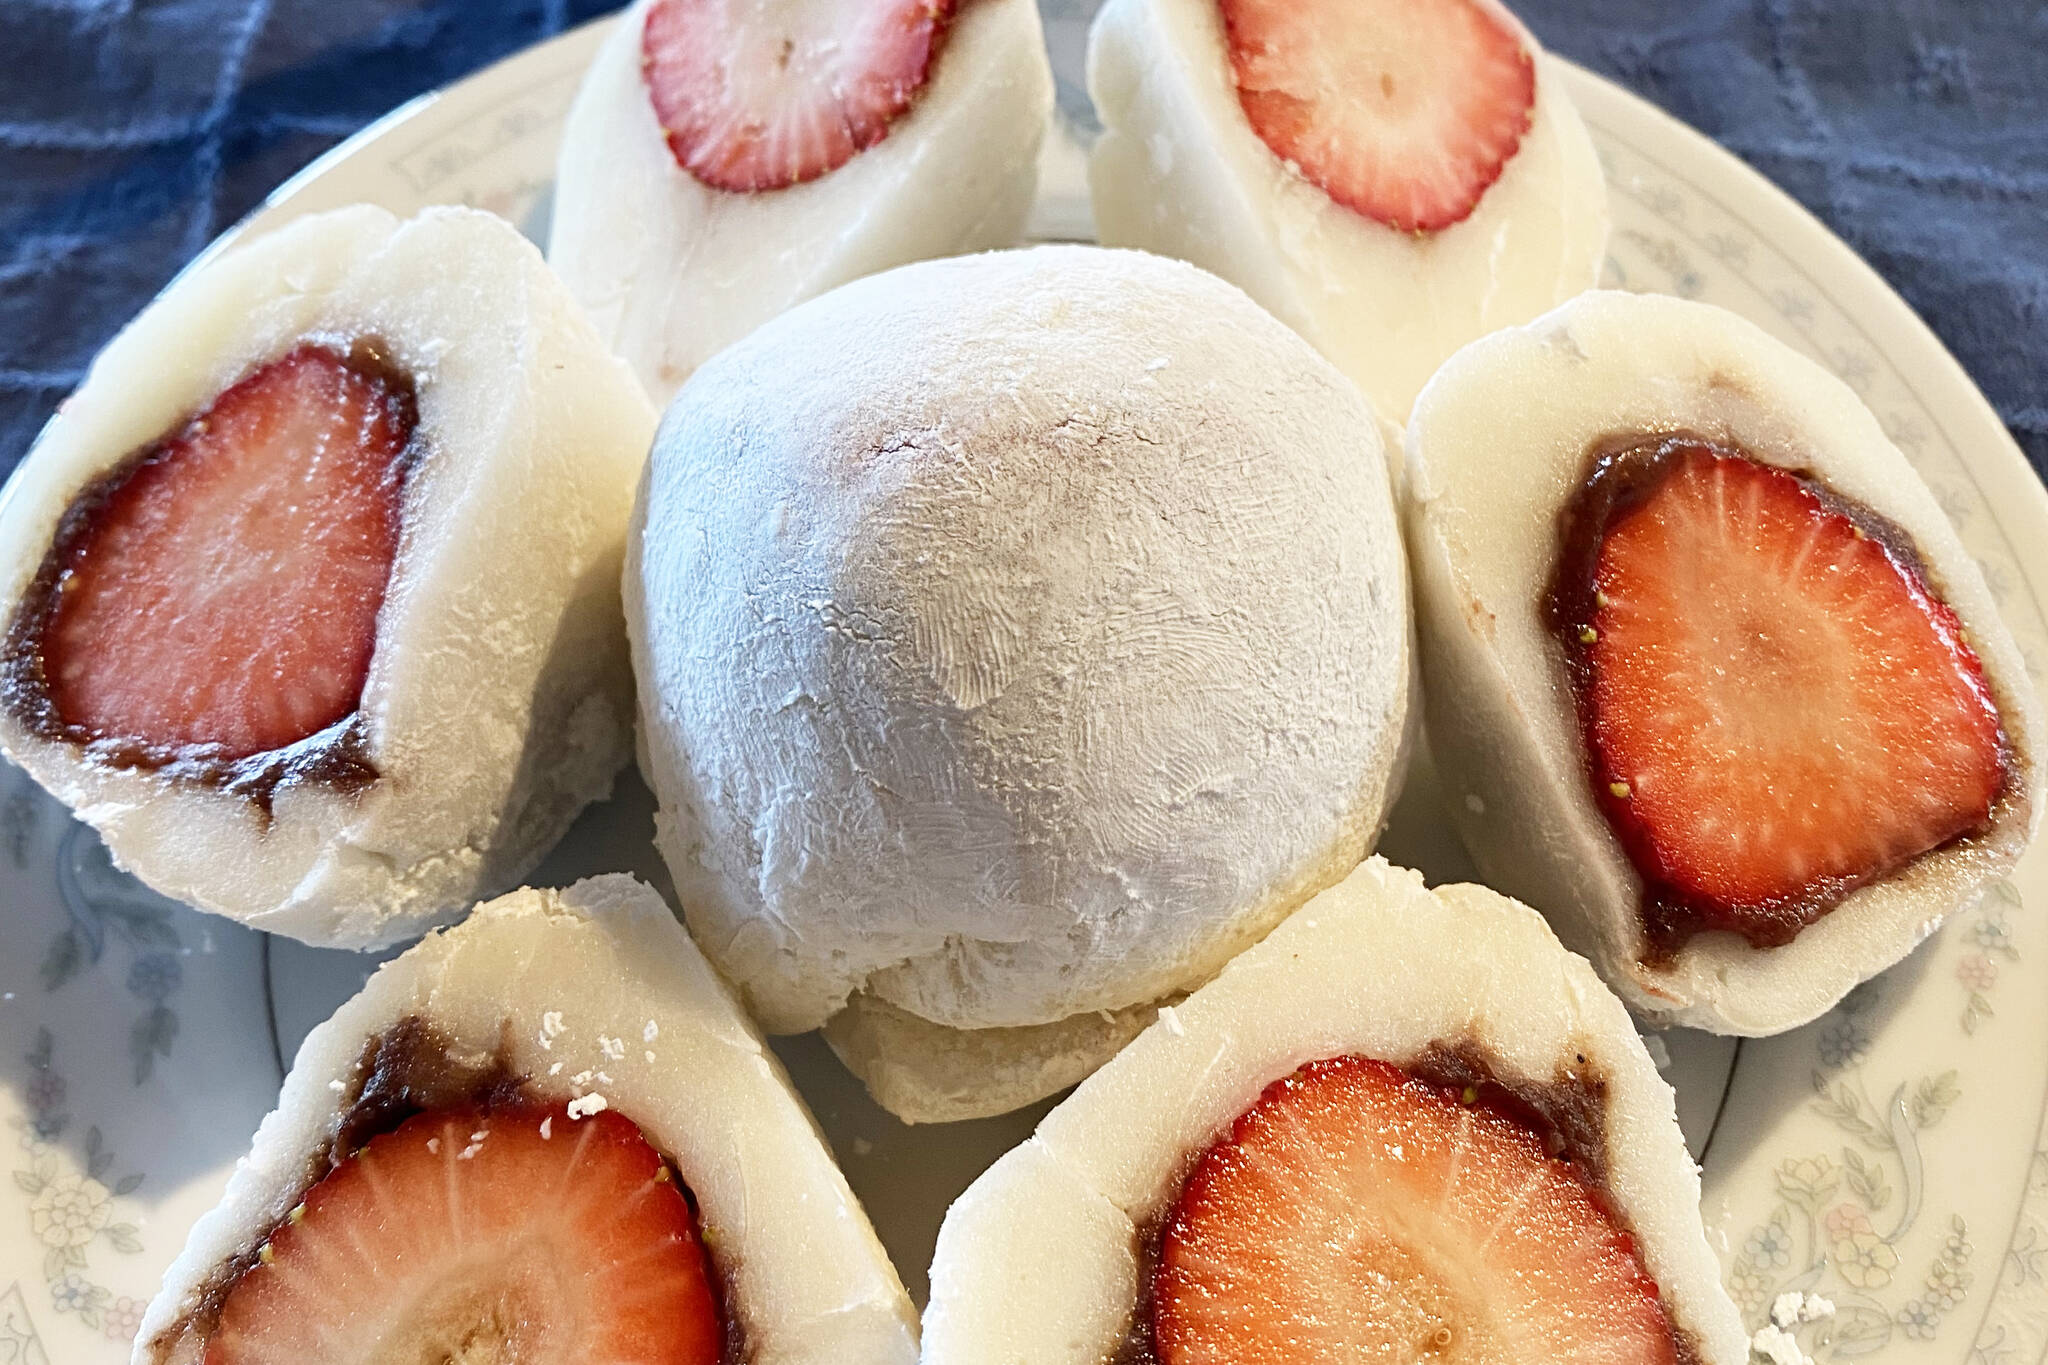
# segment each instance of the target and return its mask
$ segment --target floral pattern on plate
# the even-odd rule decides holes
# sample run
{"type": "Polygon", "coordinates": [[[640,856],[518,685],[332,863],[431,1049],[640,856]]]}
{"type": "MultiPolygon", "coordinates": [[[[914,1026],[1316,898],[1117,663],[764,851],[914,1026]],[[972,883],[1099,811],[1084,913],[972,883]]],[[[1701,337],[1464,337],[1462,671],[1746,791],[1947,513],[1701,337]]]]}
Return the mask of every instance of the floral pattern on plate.
{"type": "MultiPolygon", "coordinates": [[[[2033,948],[2026,902],[2040,903],[2048,876],[2039,853],[1919,952],[1804,1030],[1740,1044],[1677,1034],[1665,1050],[1706,1167],[1706,1217],[1734,1292],[1753,1328],[1788,1288],[1827,1294],[1837,1315],[1798,1327],[1802,1348],[1822,1360],[2031,1365],[2048,1349],[2048,957],[2033,948]]],[[[275,1096],[279,1055],[369,970],[370,961],[280,944],[276,998],[262,937],[162,900],[112,868],[98,842],[11,770],[0,777],[0,1119],[18,1138],[0,1194],[0,1365],[115,1365],[150,1290],[275,1096]]],[[[1603,81],[1572,71],[1573,92],[1604,155],[1616,214],[1609,283],[1700,298],[1734,308],[1828,365],[1859,391],[1929,482],[1987,573],[2038,679],[2048,635],[2032,578],[2048,579],[2047,505],[2020,456],[1969,382],[1882,283],[1778,192],[1696,135],[1603,81]]],[[[533,231],[545,209],[556,134],[578,74],[602,34],[592,26],[399,110],[283,186],[247,228],[362,199],[407,212],[430,202],[464,202],[498,211],[533,231]]],[[[951,1133],[881,1124],[814,1039],[779,1044],[909,1281],[916,1285],[945,1196],[1029,1127],[1030,1115],[951,1133]]],[[[639,841],[645,794],[587,819],[623,824],[549,860],[548,879],[652,860],[639,841]]],[[[1087,221],[1078,151],[1064,142],[1048,148],[1036,224],[1056,237],[1087,221]]],[[[1046,7],[1052,50],[1071,67],[1080,52],[1086,6],[1055,0],[1046,7]]]]}
{"type": "MultiPolygon", "coordinates": [[[[2040,1245],[2048,1220],[2043,1093],[2048,1074],[2048,978],[2023,955],[2024,887],[2040,892],[2040,850],[1903,964],[1855,991],[1824,1018],[1782,1037],[1741,1043],[1715,1140],[1704,1154],[1707,1216],[1732,1290],[1751,1328],[1761,1327],[1780,1292],[1819,1292],[1837,1304],[1835,1316],[1795,1327],[1802,1347],[1819,1360],[2037,1360],[2048,1343],[2048,1293],[2037,1262],[2015,1261],[2009,1248],[2040,1245]]],[[[1836,243],[1808,253],[1801,241],[1821,231],[1809,220],[1775,223],[1772,189],[1742,193],[1748,173],[1686,129],[1632,119],[1634,98],[1601,86],[1580,94],[1608,173],[1618,218],[1609,282],[1703,299],[1735,309],[1828,366],[1858,392],[1930,485],[1985,573],[2038,683],[2048,629],[2017,546],[2044,542],[2022,529],[2040,514],[2031,472],[1974,392],[1944,387],[1903,307],[1836,243]],[[2001,502],[1995,488],[2018,480],[2025,494],[2001,502]],[[1697,158],[1674,154],[1674,143],[1700,146],[1697,158]]]]}
{"type": "Polygon", "coordinates": [[[86,1327],[101,1330],[110,1340],[131,1341],[147,1301],[116,1293],[93,1276],[93,1254],[105,1250],[134,1256],[143,1250],[136,1224],[116,1220],[115,1201],[136,1191],[145,1179],[139,1171],[114,1175],[115,1157],[96,1126],[85,1130],[81,1152],[83,1170],[66,1161],[57,1143],[72,1122],[65,1105],[67,1083],[55,1065],[53,1036],[43,1029],[24,1059],[30,1067],[26,1096],[30,1110],[15,1121],[24,1157],[13,1173],[14,1186],[28,1196],[29,1229],[33,1242],[43,1249],[42,1272],[55,1311],[75,1314],[86,1327]]]}

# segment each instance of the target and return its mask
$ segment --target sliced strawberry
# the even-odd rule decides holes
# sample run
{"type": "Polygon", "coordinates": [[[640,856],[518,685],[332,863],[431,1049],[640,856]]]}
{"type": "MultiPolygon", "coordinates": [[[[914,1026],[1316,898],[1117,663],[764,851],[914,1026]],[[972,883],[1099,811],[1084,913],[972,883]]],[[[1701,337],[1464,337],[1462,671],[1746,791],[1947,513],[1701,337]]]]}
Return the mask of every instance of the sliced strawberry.
{"type": "Polygon", "coordinates": [[[633,1123],[611,1110],[573,1121],[561,1107],[425,1113],[378,1137],[315,1185],[291,1219],[276,1230],[260,1258],[226,1293],[203,1365],[379,1365],[383,1362],[517,1362],[521,1365],[711,1365],[721,1357],[722,1329],[690,1203],[633,1123]]]}
{"type": "Polygon", "coordinates": [[[1162,1365],[1346,1365],[1384,1361],[1570,1361],[1577,1365],[1667,1365],[1678,1358],[1674,1329],[1632,1244],[1570,1164],[1549,1154],[1539,1136],[1497,1109],[1423,1082],[1382,1061],[1345,1057],[1309,1064],[1273,1085],[1198,1162],[1167,1222],[1151,1287],[1155,1348],[1162,1365]]]}
{"type": "Polygon", "coordinates": [[[1494,9],[1472,0],[1220,0],[1239,100],[1253,129],[1271,150],[1343,206],[1402,231],[1433,232],[1464,220],[1503,171],[1530,126],[1535,93],[1534,62],[1519,33],[1494,9]]]}
{"type": "Polygon", "coordinates": [[[165,758],[194,748],[230,760],[286,747],[335,723],[357,708],[400,531],[400,499],[415,416],[410,386],[370,360],[306,344],[233,385],[179,430],[80,494],[62,524],[41,577],[10,643],[12,668],[31,658],[58,729],[75,739],[131,741],[165,758]]]}
{"type": "Polygon", "coordinates": [[[1574,666],[1596,797],[1651,892],[1653,938],[1681,939],[1692,927],[1730,928],[1760,945],[1785,943],[1856,886],[1886,875],[1927,851],[1985,828],[2005,782],[2004,746],[1998,711],[1956,615],[1930,590],[1902,532],[1801,477],[1684,436],[1606,457],[1574,510],[1567,556],[1551,609],[1574,666]]]}
{"type": "Polygon", "coordinates": [[[908,110],[926,81],[953,12],[955,0],[658,0],[647,13],[642,36],[643,71],[654,111],[677,162],[700,181],[716,189],[744,192],[780,189],[821,177],[884,138],[893,122],[908,110]]]}

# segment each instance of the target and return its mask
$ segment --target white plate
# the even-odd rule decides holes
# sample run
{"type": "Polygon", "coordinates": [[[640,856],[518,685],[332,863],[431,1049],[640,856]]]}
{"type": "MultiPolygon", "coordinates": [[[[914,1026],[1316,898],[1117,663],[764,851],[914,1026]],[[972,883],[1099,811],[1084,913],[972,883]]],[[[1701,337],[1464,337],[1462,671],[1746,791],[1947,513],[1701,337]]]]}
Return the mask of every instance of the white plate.
{"type": "MultiPolygon", "coordinates": [[[[2048,944],[2023,908],[2048,899],[2048,856],[2037,849],[2014,876],[1912,957],[1810,1028],[1746,1045],[1684,1032],[1665,1035],[1688,1137],[1706,1165],[1706,1217],[1731,1289],[1754,1327],[1782,1289],[1818,1289],[1840,1305],[1836,1320],[1800,1329],[1817,1356],[1981,1365],[2033,1365],[2048,1346],[2048,944]]],[[[123,1360],[140,1311],[195,1216],[212,1202],[267,1106],[299,1038],[360,983],[371,961],[271,939],[164,901],[113,870],[97,840],[11,768],[0,774],[0,1129],[0,1365],[109,1365],[123,1360]]],[[[1595,76],[1573,71],[1573,92],[1605,159],[1616,215],[1610,282],[1723,303],[1823,361],[1859,390],[1928,480],[1985,570],[2037,678],[2048,653],[2048,498],[1986,402],[1933,336],[1875,274],[1786,196],[1694,132],[1595,76]]],[[[488,207],[533,230],[545,210],[560,122],[602,25],[573,32],[399,109],[296,176],[231,237],[310,211],[367,199],[402,213],[443,201],[488,207]]],[[[813,1037],[778,1043],[915,1294],[946,1202],[1043,1112],[963,1125],[907,1129],[876,1109],[813,1037]]],[[[667,886],[650,844],[650,799],[629,777],[614,802],[588,813],[536,880],[629,868],[667,886]]],[[[1445,880],[1469,875],[1461,851],[1446,843],[1426,775],[1405,796],[1386,850],[1445,880]]],[[[1084,238],[1090,229],[1078,147],[1064,139],[1048,150],[1035,234],[1084,238]]],[[[1081,26],[1069,2],[1047,24],[1054,51],[1071,68],[1081,26]]]]}

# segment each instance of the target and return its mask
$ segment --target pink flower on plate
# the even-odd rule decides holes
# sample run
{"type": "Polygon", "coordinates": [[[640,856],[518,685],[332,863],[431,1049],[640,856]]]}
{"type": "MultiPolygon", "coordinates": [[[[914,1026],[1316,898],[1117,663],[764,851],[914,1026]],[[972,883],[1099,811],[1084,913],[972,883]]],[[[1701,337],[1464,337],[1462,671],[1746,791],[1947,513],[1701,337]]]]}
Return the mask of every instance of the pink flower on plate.
{"type": "Polygon", "coordinates": [[[62,1076],[44,1067],[32,1073],[26,1088],[26,1095],[31,1108],[39,1112],[53,1109],[62,1103],[66,1093],[66,1082],[62,1076]]]}
{"type": "Polygon", "coordinates": [[[1998,963],[1983,952],[1975,952],[1965,956],[1958,964],[1955,975],[1971,990],[1981,992],[1989,991],[1995,983],[1998,975],[1998,963]]]}
{"type": "Polygon", "coordinates": [[[1861,1208],[1852,1204],[1842,1203],[1829,1210],[1823,1219],[1830,1242],[1841,1242],[1861,1233],[1865,1234],[1873,1232],[1867,1213],[1861,1208]]]}
{"type": "Polygon", "coordinates": [[[103,1330],[111,1340],[135,1340],[135,1332],[141,1329],[141,1310],[151,1305],[141,1300],[133,1300],[124,1293],[105,1309],[103,1330]]]}
{"type": "Polygon", "coordinates": [[[110,1339],[120,1341],[132,1341],[138,1330],[146,1305],[145,1301],[126,1296],[119,1296],[103,1313],[103,1332],[110,1339]]]}

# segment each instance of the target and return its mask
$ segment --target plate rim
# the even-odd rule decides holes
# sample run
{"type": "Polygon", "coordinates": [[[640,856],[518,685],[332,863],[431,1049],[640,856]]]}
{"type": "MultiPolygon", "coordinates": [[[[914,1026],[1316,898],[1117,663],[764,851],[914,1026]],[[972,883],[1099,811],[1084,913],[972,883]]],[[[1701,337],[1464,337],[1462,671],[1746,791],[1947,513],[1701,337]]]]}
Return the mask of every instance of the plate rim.
{"type": "MultiPolygon", "coordinates": [[[[1646,126],[1685,151],[1684,167],[1701,171],[1688,187],[1705,198],[1718,199],[1714,185],[1740,182],[1788,231],[1774,246],[1788,260],[1813,264],[1808,278],[1814,290],[1867,333],[1923,409],[1936,416],[1985,502],[2036,613],[2040,616],[2048,572],[2048,490],[1990,401],[1942,339],[1881,273],[1815,214],[1775,182],[1706,134],[1602,74],[1553,54],[1576,103],[1616,114],[1597,121],[1608,135],[1617,122],[1646,126]],[[1997,478],[1978,482],[1978,474],[1992,470],[1997,478]]],[[[322,153],[274,188],[260,203],[217,236],[173,276],[170,285],[247,237],[272,229],[304,210],[295,201],[364,157],[393,150],[408,131],[426,132],[458,102],[504,96],[531,75],[562,65],[577,46],[595,48],[621,19],[615,14],[602,16],[499,58],[464,77],[406,100],[322,153]]],[[[1981,1323],[1988,1320],[2004,1286],[2002,1274],[1984,1297],[1981,1323]]],[[[266,940],[261,986],[271,1007],[266,940]]],[[[2015,1231],[2026,1208],[2025,1189],[2014,1211],[2015,1231]]],[[[1732,1065],[1725,1086],[1732,1093],[1735,1085],[1732,1065]]]]}

